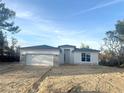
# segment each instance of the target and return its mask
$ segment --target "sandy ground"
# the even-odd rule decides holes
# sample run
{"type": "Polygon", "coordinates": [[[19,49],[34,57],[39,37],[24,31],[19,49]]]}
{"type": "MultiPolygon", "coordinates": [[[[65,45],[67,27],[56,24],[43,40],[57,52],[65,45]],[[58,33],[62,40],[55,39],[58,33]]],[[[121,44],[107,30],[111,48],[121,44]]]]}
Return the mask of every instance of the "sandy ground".
{"type": "Polygon", "coordinates": [[[39,77],[41,77],[43,73],[45,73],[48,69],[47,67],[33,66],[25,66],[17,64],[14,64],[10,65],[12,64],[7,65],[3,64],[5,65],[0,65],[0,93],[26,93],[27,91],[32,85],[35,81],[39,79],[39,77]]]}
{"type": "Polygon", "coordinates": [[[53,68],[51,72],[47,78],[42,82],[41,83],[39,87],[39,92],[37,93],[124,93],[124,69],[117,68],[113,67],[95,66],[60,66],[62,67],[54,68],[53,68]]]}
{"type": "MultiPolygon", "coordinates": [[[[96,66],[78,65],[76,66],[67,66],[53,67],[51,71],[49,72],[47,76],[40,84],[38,88],[40,88],[39,89],[38,93],[124,93],[124,69],[120,68],[110,67],[100,66],[96,66]]],[[[16,64],[11,64],[5,65],[7,64],[4,64],[0,65],[0,93],[27,93],[28,89],[30,89],[34,83],[35,82],[49,69],[48,67],[34,66],[27,66],[16,64]]]]}

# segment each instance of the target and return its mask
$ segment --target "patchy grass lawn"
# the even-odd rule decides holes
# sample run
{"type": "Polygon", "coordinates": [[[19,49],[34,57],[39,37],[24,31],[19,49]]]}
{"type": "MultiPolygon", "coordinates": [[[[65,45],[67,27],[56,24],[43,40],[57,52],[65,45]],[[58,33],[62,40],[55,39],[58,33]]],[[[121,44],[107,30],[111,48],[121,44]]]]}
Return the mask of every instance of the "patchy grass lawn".
{"type": "Polygon", "coordinates": [[[47,67],[29,66],[25,66],[17,64],[13,64],[11,65],[4,65],[2,66],[1,64],[0,75],[0,93],[26,93],[28,89],[29,88],[30,88],[35,81],[39,79],[39,77],[41,77],[48,69],[47,67]]]}
{"type": "Polygon", "coordinates": [[[62,67],[55,68],[54,67],[50,73],[49,72],[49,77],[48,77],[42,82],[41,83],[39,87],[39,92],[37,93],[124,93],[124,69],[117,68],[113,67],[95,66],[60,66],[62,67]]]}

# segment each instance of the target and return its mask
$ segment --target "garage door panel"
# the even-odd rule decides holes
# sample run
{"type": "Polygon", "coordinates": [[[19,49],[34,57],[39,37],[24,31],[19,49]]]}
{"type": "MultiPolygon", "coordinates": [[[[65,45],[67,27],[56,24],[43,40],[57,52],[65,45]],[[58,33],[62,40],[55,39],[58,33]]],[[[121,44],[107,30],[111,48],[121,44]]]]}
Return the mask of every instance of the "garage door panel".
{"type": "Polygon", "coordinates": [[[40,65],[49,66],[53,66],[53,57],[55,56],[51,55],[27,55],[27,58],[26,56],[27,62],[26,60],[27,64],[28,65],[40,65]]]}

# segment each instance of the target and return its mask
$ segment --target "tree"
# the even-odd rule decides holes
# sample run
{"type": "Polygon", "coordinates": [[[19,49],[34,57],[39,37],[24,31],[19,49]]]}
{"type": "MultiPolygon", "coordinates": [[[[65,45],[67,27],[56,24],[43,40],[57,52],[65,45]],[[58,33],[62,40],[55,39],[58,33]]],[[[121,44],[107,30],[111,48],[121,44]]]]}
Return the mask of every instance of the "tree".
{"type": "Polygon", "coordinates": [[[4,42],[5,38],[2,31],[0,31],[0,48],[2,49],[4,45],[4,42]]]}
{"type": "Polygon", "coordinates": [[[117,36],[117,35],[116,31],[110,31],[106,32],[106,37],[102,40],[104,40],[104,48],[108,49],[109,51],[109,53],[110,51],[113,56],[119,55],[119,51],[121,46],[120,45],[120,40],[117,36]]]}
{"type": "Polygon", "coordinates": [[[15,16],[16,13],[12,10],[6,7],[4,2],[3,4],[1,0],[0,3],[0,55],[2,55],[3,56],[6,52],[6,55],[11,56],[11,55],[15,55],[16,51],[15,53],[16,48],[15,50],[17,41],[15,38],[12,38],[12,43],[11,47],[8,47],[7,35],[8,33],[12,35],[13,35],[19,32],[20,31],[19,26],[15,26],[14,20],[15,16]]]}
{"type": "Polygon", "coordinates": [[[122,20],[117,21],[117,24],[115,25],[116,27],[116,31],[118,34],[118,36],[120,39],[122,49],[124,50],[124,20],[120,21],[122,20]]]}
{"type": "Polygon", "coordinates": [[[124,46],[123,48],[124,41],[123,43],[124,39],[124,20],[121,21],[118,21],[116,25],[115,26],[116,29],[112,31],[107,31],[106,33],[106,37],[102,40],[104,40],[104,46],[102,47],[105,47],[101,50],[105,51],[101,53],[104,55],[107,55],[107,57],[103,59],[107,59],[106,58],[110,61],[113,62],[114,61],[118,62],[118,65],[123,64],[124,62],[123,63],[124,59],[124,46]],[[108,56],[109,54],[109,58],[108,56]]]}
{"type": "Polygon", "coordinates": [[[14,50],[15,50],[17,42],[18,42],[16,38],[12,37],[11,45],[11,49],[14,50]]]}
{"type": "Polygon", "coordinates": [[[89,45],[86,45],[83,43],[82,42],[80,48],[89,48],[89,45]]]}
{"type": "Polygon", "coordinates": [[[15,56],[16,54],[16,46],[17,42],[18,42],[16,38],[12,37],[11,42],[10,50],[11,56],[15,56]]]}
{"type": "Polygon", "coordinates": [[[15,12],[11,10],[8,8],[6,8],[4,3],[0,3],[0,31],[7,32],[11,32],[13,34],[18,33],[20,31],[19,27],[14,25],[14,21],[12,20],[15,16],[15,12]]]}
{"type": "Polygon", "coordinates": [[[124,20],[120,20],[116,22],[118,23],[114,26],[116,26],[116,31],[118,34],[118,38],[119,36],[121,47],[120,54],[119,58],[120,56],[120,61],[123,62],[124,62],[124,20]]]}
{"type": "Polygon", "coordinates": [[[116,26],[116,30],[120,35],[124,35],[124,20],[120,21],[122,20],[117,21],[117,24],[114,26],[116,26]]]}
{"type": "Polygon", "coordinates": [[[2,33],[4,32],[0,31],[0,55],[3,56],[4,55],[4,51],[8,50],[9,49],[8,45],[7,36],[2,33]]]}

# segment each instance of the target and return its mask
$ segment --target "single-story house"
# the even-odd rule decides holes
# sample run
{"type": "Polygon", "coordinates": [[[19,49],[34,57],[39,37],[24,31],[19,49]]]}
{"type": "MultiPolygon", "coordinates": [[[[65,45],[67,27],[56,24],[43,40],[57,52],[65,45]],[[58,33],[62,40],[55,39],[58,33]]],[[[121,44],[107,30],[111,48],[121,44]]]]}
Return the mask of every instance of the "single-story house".
{"type": "Polygon", "coordinates": [[[31,65],[36,65],[53,66],[57,66],[63,64],[98,64],[98,57],[99,51],[94,49],[86,48],[76,48],[76,46],[70,45],[63,45],[56,47],[54,47],[46,45],[39,45],[39,46],[23,47],[20,49],[20,61],[22,64],[31,65]]]}

